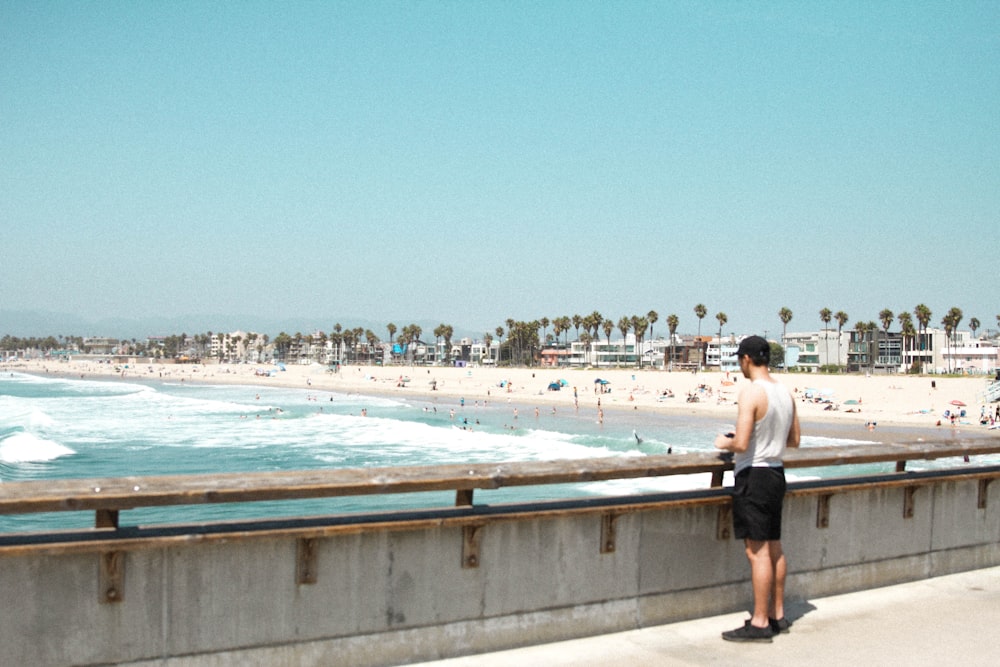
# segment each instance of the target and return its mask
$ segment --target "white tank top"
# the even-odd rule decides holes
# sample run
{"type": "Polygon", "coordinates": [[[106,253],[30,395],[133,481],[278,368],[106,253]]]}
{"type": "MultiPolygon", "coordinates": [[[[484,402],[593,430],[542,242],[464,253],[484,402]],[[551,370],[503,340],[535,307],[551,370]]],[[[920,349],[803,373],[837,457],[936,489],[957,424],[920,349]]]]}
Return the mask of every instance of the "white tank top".
{"type": "Polygon", "coordinates": [[[767,396],[768,408],[764,416],[755,423],[746,452],[736,454],[734,461],[734,473],[749,467],[781,467],[793,416],[793,400],[787,388],[780,383],[757,380],[753,383],[762,388],[767,396]]]}

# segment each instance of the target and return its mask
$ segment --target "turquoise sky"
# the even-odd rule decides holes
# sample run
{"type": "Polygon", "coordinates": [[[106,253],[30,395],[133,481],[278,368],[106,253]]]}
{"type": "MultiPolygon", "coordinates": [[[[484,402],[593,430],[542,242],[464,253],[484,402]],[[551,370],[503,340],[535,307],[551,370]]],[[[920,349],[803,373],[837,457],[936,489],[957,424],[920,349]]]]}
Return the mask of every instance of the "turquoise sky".
{"type": "Polygon", "coordinates": [[[795,312],[789,331],[819,328],[819,309],[845,310],[854,321],[927,303],[937,320],[953,305],[995,329],[1000,306],[1000,2],[36,2],[0,0],[0,310],[37,309],[94,317],[204,314],[241,313],[303,318],[303,330],[358,318],[402,324],[427,318],[475,331],[491,331],[509,317],[525,320],[598,311],[611,318],[648,312],[679,314],[682,332],[696,331],[695,303],[707,305],[704,330],[717,330],[715,312],[728,314],[725,332],[778,332],[781,306],[795,312]]]}

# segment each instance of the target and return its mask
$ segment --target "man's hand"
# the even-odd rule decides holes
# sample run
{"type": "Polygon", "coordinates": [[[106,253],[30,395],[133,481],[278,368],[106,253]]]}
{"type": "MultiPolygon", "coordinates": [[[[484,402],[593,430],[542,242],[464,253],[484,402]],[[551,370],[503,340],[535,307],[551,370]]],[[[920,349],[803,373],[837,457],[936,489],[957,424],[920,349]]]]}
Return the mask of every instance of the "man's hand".
{"type": "Polygon", "coordinates": [[[727,433],[718,435],[713,445],[718,449],[726,451],[732,451],[731,447],[734,441],[734,433],[727,433]]]}

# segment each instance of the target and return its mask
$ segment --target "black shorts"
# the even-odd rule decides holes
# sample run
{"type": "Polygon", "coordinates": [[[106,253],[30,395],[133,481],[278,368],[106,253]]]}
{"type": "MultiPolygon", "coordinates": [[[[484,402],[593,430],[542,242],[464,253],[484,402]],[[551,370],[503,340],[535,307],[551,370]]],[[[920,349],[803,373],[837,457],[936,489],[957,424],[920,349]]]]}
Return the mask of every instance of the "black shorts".
{"type": "Polygon", "coordinates": [[[783,467],[751,467],[741,471],[736,475],[733,496],[733,518],[734,536],[738,539],[748,539],[760,541],[777,540],[781,539],[782,508],[786,485],[783,467]]]}

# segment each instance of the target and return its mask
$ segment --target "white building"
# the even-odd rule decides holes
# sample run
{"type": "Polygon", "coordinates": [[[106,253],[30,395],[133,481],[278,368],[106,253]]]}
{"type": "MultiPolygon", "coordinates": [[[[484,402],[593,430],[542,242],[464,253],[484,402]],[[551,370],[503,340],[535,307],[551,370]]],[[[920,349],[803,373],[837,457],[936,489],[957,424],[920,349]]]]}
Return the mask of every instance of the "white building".
{"type": "Polygon", "coordinates": [[[945,347],[941,352],[941,358],[943,366],[938,372],[954,372],[972,375],[994,375],[1000,367],[1000,348],[981,341],[970,341],[963,345],[955,347],[945,347]]]}
{"type": "Polygon", "coordinates": [[[834,365],[847,366],[850,337],[849,331],[842,331],[839,335],[836,329],[824,329],[816,332],[800,332],[786,333],[782,342],[785,349],[785,363],[787,367],[796,367],[814,372],[823,366],[834,365]]]}

